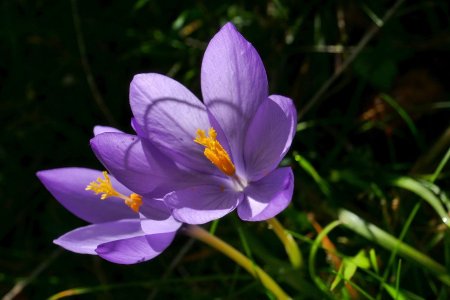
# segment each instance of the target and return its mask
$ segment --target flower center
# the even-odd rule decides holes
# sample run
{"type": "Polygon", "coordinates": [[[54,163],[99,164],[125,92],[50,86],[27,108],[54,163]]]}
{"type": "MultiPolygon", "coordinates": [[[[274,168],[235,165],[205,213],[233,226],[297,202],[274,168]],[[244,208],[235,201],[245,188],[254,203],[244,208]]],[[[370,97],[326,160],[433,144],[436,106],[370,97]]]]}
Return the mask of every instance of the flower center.
{"type": "Polygon", "coordinates": [[[109,177],[107,171],[102,172],[104,179],[100,177],[96,181],[92,181],[86,188],[85,190],[89,190],[97,194],[102,194],[100,198],[101,200],[105,200],[107,198],[112,197],[116,197],[124,200],[125,204],[131,208],[135,213],[139,212],[139,209],[142,204],[142,196],[137,194],[133,193],[128,196],[122,194],[115,190],[112,185],[109,177]]]}
{"type": "Polygon", "coordinates": [[[235,167],[230,158],[229,155],[217,139],[217,134],[214,128],[209,128],[209,136],[206,136],[205,131],[200,129],[197,130],[197,136],[193,141],[205,147],[204,154],[215,166],[225,174],[232,177],[235,173],[235,167]]]}

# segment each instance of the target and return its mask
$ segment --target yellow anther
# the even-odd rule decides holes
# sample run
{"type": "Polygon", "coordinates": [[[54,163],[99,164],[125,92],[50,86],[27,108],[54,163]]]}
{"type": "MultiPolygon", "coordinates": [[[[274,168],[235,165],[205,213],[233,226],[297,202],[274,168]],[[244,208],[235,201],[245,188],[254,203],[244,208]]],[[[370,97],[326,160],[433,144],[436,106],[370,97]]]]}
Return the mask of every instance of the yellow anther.
{"type": "Polygon", "coordinates": [[[229,176],[233,176],[235,173],[235,167],[230,158],[229,155],[217,139],[217,133],[213,128],[209,128],[209,136],[206,136],[205,131],[200,129],[197,130],[197,136],[193,141],[205,147],[204,154],[210,161],[224,173],[229,176]]]}
{"type": "Polygon", "coordinates": [[[100,194],[101,192],[101,199],[103,200],[109,197],[112,197],[120,195],[119,194],[112,186],[110,179],[107,172],[105,171],[103,172],[102,172],[104,179],[100,177],[95,181],[91,182],[86,188],[86,190],[90,190],[94,192],[96,194],[100,194]]]}
{"type": "Polygon", "coordinates": [[[130,196],[127,196],[120,193],[113,188],[112,184],[107,172],[105,171],[101,173],[103,174],[104,178],[99,177],[96,181],[92,181],[88,186],[87,184],[86,190],[92,191],[96,194],[101,194],[100,200],[104,200],[110,197],[116,197],[124,200],[125,204],[131,208],[135,213],[139,212],[139,209],[142,204],[142,196],[134,193],[130,194],[130,196]]]}

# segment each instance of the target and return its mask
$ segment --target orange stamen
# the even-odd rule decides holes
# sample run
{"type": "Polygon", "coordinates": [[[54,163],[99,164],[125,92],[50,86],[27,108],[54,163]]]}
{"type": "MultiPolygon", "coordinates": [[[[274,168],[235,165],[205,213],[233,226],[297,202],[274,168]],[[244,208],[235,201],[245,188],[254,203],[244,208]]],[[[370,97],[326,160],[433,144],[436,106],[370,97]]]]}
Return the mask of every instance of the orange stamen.
{"type": "Polygon", "coordinates": [[[110,197],[114,197],[121,198],[125,203],[128,206],[135,212],[139,212],[139,209],[142,204],[142,196],[134,193],[130,194],[130,196],[127,196],[120,193],[113,188],[112,184],[107,172],[105,171],[101,173],[103,173],[104,178],[98,177],[97,181],[93,181],[87,186],[85,190],[89,190],[97,194],[101,194],[100,200],[104,200],[110,197]]]}
{"type": "Polygon", "coordinates": [[[197,136],[193,141],[205,147],[204,154],[216,167],[224,173],[229,176],[233,176],[235,173],[235,167],[230,158],[229,155],[217,139],[217,133],[213,128],[209,128],[209,136],[206,136],[205,131],[200,129],[197,130],[197,136]]]}

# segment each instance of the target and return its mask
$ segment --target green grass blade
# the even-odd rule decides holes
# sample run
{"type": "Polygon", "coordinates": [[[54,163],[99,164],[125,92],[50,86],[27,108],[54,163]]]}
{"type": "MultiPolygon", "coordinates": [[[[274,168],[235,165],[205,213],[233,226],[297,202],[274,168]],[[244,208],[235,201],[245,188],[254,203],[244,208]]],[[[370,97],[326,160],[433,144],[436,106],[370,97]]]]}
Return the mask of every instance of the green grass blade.
{"type": "Polygon", "coordinates": [[[403,120],[404,121],[414,137],[418,145],[419,145],[423,150],[424,146],[422,139],[419,134],[417,128],[408,113],[399,105],[397,101],[390,96],[386,94],[381,94],[381,98],[393,108],[403,120]]]}
{"type": "Polygon", "coordinates": [[[418,181],[412,178],[405,176],[401,177],[395,177],[390,180],[390,184],[397,187],[402,188],[414,193],[420,197],[433,207],[436,212],[440,217],[443,223],[450,227],[450,224],[448,212],[445,210],[439,198],[431,191],[423,185],[418,181]]]}
{"type": "Polygon", "coordinates": [[[338,219],[349,229],[375,243],[388,250],[397,249],[397,253],[404,258],[423,267],[434,274],[440,281],[449,286],[450,286],[450,275],[446,268],[428,256],[403,242],[376,226],[362,219],[357,215],[345,209],[340,209],[338,212],[338,219]]]}
{"type": "Polygon", "coordinates": [[[313,280],[318,287],[326,293],[328,294],[328,287],[325,285],[317,274],[315,264],[315,260],[317,253],[318,249],[321,248],[321,241],[334,229],[341,224],[341,222],[337,220],[338,221],[334,221],[329,224],[319,233],[314,241],[313,246],[312,244],[308,262],[308,263],[310,275],[313,280]]]}
{"type": "Polygon", "coordinates": [[[322,192],[326,197],[330,196],[330,188],[328,184],[319,174],[312,164],[297,152],[294,152],[294,158],[295,160],[304,171],[310,175],[317,184],[322,192]]]}
{"type": "Polygon", "coordinates": [[[431,182],[434,182],[440,174],[450,158],[450,148],[449,148],[446,153],[442,160],[440,162],[438,166],[433,174],[430,179],[431,182]]]}

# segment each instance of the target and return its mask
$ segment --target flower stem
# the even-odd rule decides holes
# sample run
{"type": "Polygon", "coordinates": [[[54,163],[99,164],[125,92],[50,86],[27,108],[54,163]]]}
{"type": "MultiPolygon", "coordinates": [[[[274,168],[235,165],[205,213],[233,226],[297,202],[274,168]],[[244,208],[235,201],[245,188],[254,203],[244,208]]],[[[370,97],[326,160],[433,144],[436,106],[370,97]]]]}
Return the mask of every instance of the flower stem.
{"type": "Polygon", "coordinates": [[[303,265],[303,258],[299,248],[296,242],[288,231],[286,231],[280,222],[276,218],[272,218],[267,220],[267,222],[284,245],[287,254],[293,267],[297,269],[303,265]]]}
{"type": "Polygon", "coordinates": [[[203,242],[216,249],[220,251],[246,270],[253,276],[259,279],[263,285],[277,297],[277,299],[291,299],[271,277],[253,262],[237,250],[222,240],[217,237],[212,235],[207,231],[200,227],[195,225],[188,225],[184,227],[184,232],[189,236],[203,242]]]}

